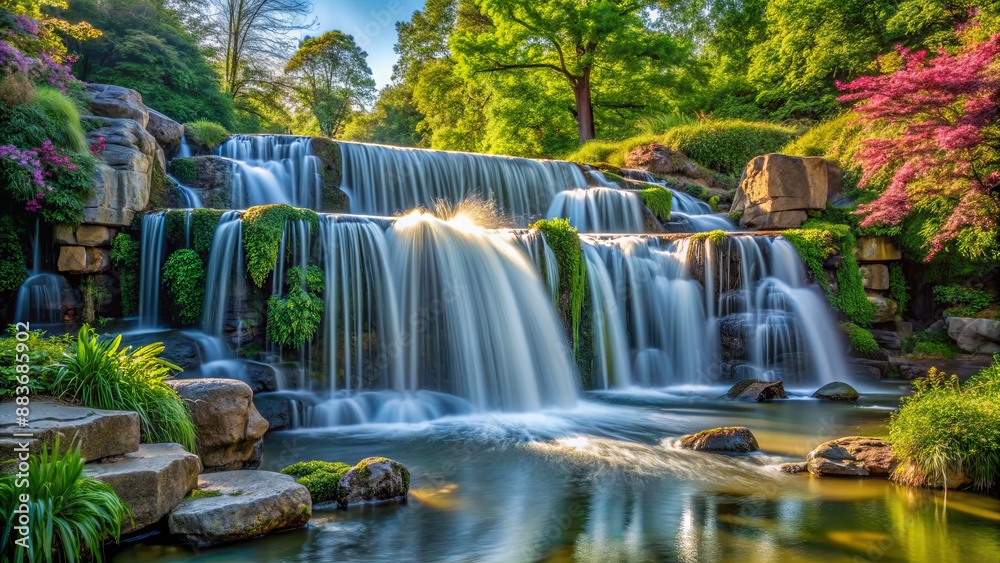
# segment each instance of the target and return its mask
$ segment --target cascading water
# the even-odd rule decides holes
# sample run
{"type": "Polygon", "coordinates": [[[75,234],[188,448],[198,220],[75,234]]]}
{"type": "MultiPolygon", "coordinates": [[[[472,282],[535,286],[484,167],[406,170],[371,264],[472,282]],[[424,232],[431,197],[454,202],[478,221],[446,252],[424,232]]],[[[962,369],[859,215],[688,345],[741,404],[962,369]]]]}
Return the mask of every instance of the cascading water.
{"type": "Polygon", "coordinates": [[[189,158],[193,156],[193,152],[186,138],[186,135],[182,134],[179,146],[176,153],[175,158],[189,158]]]}
{"type": "Polygon", "coordinates": [[[671,223],[676,223],[676,227],[668,230],[675,232],[706,232],[716,230],[730,231],[734,230],[734,226],[726,215],[714,213],[708,203],[682,191],[676,190],[666,183],[658,180],[648,171],[634,169],[620,169],[623,176],[630,179],[663,186],[673,194],[671,218],[671,223]]]}
{"type": "Polygon", "coordinates": [[[228,310],[235,297],[245,293],[244,255],[243,246],[241,213],[237,211],[228,211],[221,216],[215,231],[206,273],[206,287],[202,317],[202,329],[213,336],[222,336],[226,323],[228,310]]]}
{"type": "Polygon", "coordinates": [[[141,224],[140,277],[139,300],[139,318],[140,326],[147,327],[155,326],[159,319],[159,301],[161,278],[160,273],[165,257],[166,244],[165,233],[165,211],[144,215],[141,224]]]}
{"type": "Polygon", "coordinates": [[[174,183],[183,196],[185,201],[185,207],[190,209],[197,208],[203,208],[204,206],[202,201],[198,194],[191,188],[180,183],[177,179],[170,175],[167,175],[168,179],[174,183]]]}
{"type": "Polygon", "coordinates": [[[235,135],[219,147],[218,154],[234,161],[234,181],[232,201],[233,208],[244,209],[250,206],[278,203],[283,203],[306,208],[319,209],[322,202],[321,188],[322,182],[319,172],[319,160],[312,154],[310,137],[267,135],[235,135]]]}
{"type": "Polygon", "coordinates": [[[631,191],[603,187],[562,191],[556,195],[546,214],[548,218],[567,218],[572,226],[582,233],[643,233],[644,229],[643,205],[638,195],[631,191]]]}
{"type": "Polygon", "coordinates": [[[41,238],[41,220],[37,218],[30,242],[33,250],[31,267],[29,271],[29,276],[20,286],[16,300],[14,319],[19,322],[52,323],[62,322],[63,318],[61,303],[61,294],[62,278],[54,274],[44,272],[42,254],[43,244],[41,238]]]}
{"type": "Polygon", "coordinates": [[[587,181],[578,165],[562,161],[544,161],[510,157],[390,147],[385,146],[339,142],[343,165],[342,189],[350,196],[352,213],[375,215],[390,215],[422,206],[432,206],[439,200],[457,203],[474,196],[495,202],[501,211],[525,226],[530,218],[543,214],[557,193],[563,190],[586,187],[587,181]]]}

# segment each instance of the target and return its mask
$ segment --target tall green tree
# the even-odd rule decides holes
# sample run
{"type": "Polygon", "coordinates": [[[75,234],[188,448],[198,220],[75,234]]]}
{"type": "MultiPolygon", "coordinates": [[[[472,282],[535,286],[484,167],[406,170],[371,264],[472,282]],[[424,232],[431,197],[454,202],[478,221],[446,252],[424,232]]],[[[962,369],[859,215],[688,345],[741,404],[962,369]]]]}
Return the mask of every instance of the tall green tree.
{"type": "MultiPolygon", "coordinates": [[[[469,78],[485,73],[528,72],[556,73],[568,87],[565,94],[572,95],[572,107],[581,143],[595,138],[595,107],[616,111],[634,110],[649,105],[649,87],[668,88],[676,84],[677,71],[687,59],[691,45],[682,38],[660,31],[666,27],[656,18],[665,18],[667,14],[653,11],[660,3],[646,0],[475,0],[482,14],[490,20],[492,26],[483,30],[457,30],[450,43],[462,73],[469,78]],[[630,88],[614,88],[615,82],[630,82],[630,88]]],[[[532,80],[531,76],[523,75],[526,81],[532,80]]]]}
{"type": "Polygon", "coordinates": [[[330,31],[318,37],[306,39],[285,66],[285,73],[293,78],[293,86],[301,103],[309,109],[317,119],[322,134],[329,137],[337,136],[353,111],[372,101],[375,90],[375,83],[366,61],[366,53],[356,45],[353,38],[338,31],[330,31]]]}
{"type": "Polygon", "coordinates": [[[411,147],[421,146],[422,136],[416,128],[424,116],[417,110],[412,100],[412,84],[405,82],[398,82],[382,88],[372,111],[355,115],[344,128],[343,139],[411,147]]]}

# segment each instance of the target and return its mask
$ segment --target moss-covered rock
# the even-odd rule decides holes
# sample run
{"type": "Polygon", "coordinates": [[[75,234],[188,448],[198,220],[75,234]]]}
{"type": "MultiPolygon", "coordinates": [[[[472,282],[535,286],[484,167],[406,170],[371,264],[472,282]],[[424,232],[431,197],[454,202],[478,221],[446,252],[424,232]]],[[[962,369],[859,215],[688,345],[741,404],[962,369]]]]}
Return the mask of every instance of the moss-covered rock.
{"type": "Polygon", "coordinates": [[[746,453],[759,450],[758,443],[751,431],[745,427],[723,427],[701,431],[692,435],[684,436],[679,443],[681,448],[713,452],[746,453]]]}
{"type": "Polygon", "coordinates": [[[350,213],[350,201],[346,193],[339,188],[342,180],[342,154],[337,143],[329,139],[314,136],[311,141],[312,152],[320,161],[320,173],[322,177],[322,200],[320,208],[321,211],[337,213],[350,213]]]}
{"type": "Polygon", "coordinates": [[[384,457],[371,457],[363,460],[346,472],[340,481],[337,501],[340,506],[345,507],[352,503],[385,501],[396,499],[405,499],[409,489],[410,481],[410,474],[407,468],[400,463],[384,457]]]}
{"type": "Polygon", "coordinates": [[[338,500],[339,482],[352,467],[348,464],[340,462],[315,461],[299,462],[286,467],[280,472],[295,477],[297,482],[309,490],[313,503],[331,502],[338,500]]]}
{"type": "Polygon", "coordinates": [[[851,402],[856,401],[859,397],[859,393],[853,387],[846,383],[840,382],[832,382],[823,386],[815,392],[812,396],[816,398],[835,401],[846,401],[851,402]]]}

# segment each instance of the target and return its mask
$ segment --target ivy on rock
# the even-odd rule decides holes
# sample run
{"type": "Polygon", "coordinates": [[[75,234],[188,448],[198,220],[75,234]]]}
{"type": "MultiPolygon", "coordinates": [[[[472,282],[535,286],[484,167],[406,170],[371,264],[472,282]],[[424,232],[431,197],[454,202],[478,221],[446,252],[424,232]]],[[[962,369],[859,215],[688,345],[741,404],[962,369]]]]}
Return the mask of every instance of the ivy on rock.
{"type": "Polygon", "coordinates": [[[285,204],[268,205],[252,207],[243,214],[244,244],[247,271],[251,279],[257,287],[262,287],[265,280],[277,264],[280,243],[286,223],[290,221],[309,221],[312,232],[318,231],[319,218],[316,212],[308,209],[297,209],[285,204]]]}
{"type": "Polygon", "coordinates": [[[586,267],[577,229],[571,226],[568,220],[563,218],[539,220],[530,227],[539,230],[545,235],[546,241],[556,257],[559,274],[559,300],[558,307],[561,315],[569,324],[573,341],[574,354],[577,350],[579,343],[579,331],[581,316],[586,289],[586,267]]]}

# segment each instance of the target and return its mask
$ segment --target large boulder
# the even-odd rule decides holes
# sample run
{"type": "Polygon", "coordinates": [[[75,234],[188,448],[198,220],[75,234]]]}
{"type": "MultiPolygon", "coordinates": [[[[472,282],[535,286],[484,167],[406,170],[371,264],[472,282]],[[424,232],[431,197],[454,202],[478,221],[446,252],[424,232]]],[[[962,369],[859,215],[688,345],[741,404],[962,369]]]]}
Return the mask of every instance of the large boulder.
{"type": "Polygon", "coordinates": [[[771,382],[757,379],[749,379],[737,382],[726,394],[726,397],[732,400],[747,401],[755,401],[760,402],[771,399],[783,399],[787,397],[781,380],[771,382]]]}
{"type": "Polygon", "coordinates": [[[766,229],[779,229],[799,227],[807,219],[807,210],[824,210],[828,200],[842,191],[843,172],[837,162],[817,157],[796,157],[779,154],[768,154],[755,158],[748,164],[731,209],[732,212],[742,212],[740,226],[745,228],[766,229]]]}
{"type": "Polygon", "coordinates": [[[111,269],[110,250],[106,248],[78,246],[60,246],[57,264],[58,272],[73,274],[90,274],[107,272],[111,269]]]}
{"type": "Polygon", "coordinates": [[[902,258],[900,249],[886,237],[879,237],[869,236],[867,237],[860,237],[857,241],[857,246],[854,251],[856,259],[860,262],[873,262],[896,261],[902,258]]]}
{"type": "Polygon", "coordinates": [[[635,148],[624,157],[624,163],[626,168],[645,170],[668,178],[693,180],[704,187],[711,187],[714,182],[714,175],[708,170],[695,163],[679,152],[659,143],[652,143],[635,148]]]}
{"type": "Polygon", "coordinates": [[[887,290],[890,286],[890,279],[889,270],[887,266],[883,264],[863,264],[860,267],[862,273],[863,287],[867,289],[878,290],[887,290]]]}
{"type": "Polygon", "coordinates": [[[338,505],[344,507],[350,504],[365,502],[376,502],[407,498],[410,482],[410,474],[407,468],[400,463],[383,457],[370,457],[361,461],[347,472],[341,479],[338,485],[338,505]]]}
{"type": "Polygon", "coordinates": [[[93,117],[83,117],[89,129],[87,136],[90,143],[96,143],[99,138],[104,137],[105,148],[101,153],[94,180],[94,188],[84,203],[83,223],[111,226],[129,226],[136,212],[142,211],[149,202],[151,177],[157,148],[156,140],[134,120],[93,117]]]}
{"type": "Polygon", "coordinates": [[[199,196],[206,207],[217,209],[232,209],[232,195],[234,179],[233,162],[218,156],[197,156],[186,158],[176,158],[170,162],[169,171],[178,182],[190,188],[199,196]]]}
{"type": "Polygon", "coordinates": [[[198,457],[177,444],[142,444],[137,452],[101,463],[87,464],[86,475],[109,485],[129,508],[132,514],[133,522],[124,522],[122,531],[127,533],[154,524],[179,505],[188,492],[197,486],[201,466],[198,457]]]}
{"type": "Polygon", "coordinates": [[[268,428],[268,423],[258,412],[253,403],[253,393],[247,383],[231,379],[188,379],[167,381],[170,386],[186,401],[197,430],[197,448],[206,471],[221,471],[239,469],[254,469],[260,465],[260,449],[256,446],[268,428]]]}
{"type": "Polygon", "coordinates": [[[879,476],[888,477],[896,467],[897,460],[888,441],[882,439],[853,436],[823,442],[807,456],[807,466],[810,473],[819,476],[879,476]]]}
{"type": "Polygon", "coordinates": [[[874,305],[876,312],[871,322],[878,323],[894,322],[899,311],[899,305],[896,301],[877,292],[870,291],[866,291],[867,300],[874,305]]]}
{"type": "Polygon", "coordinates": [[[18,424],[16,413],[17,405],[13,402],[0,402],[0,463],[15,458],[15,448],[26,443],[31,454],[40,452],[43,445],[53,448],[56,440],[60,438],[60,451],[64,452],[71,447],[80,446],[82,459],[91,461],[138,451],[140,443],[140,421],[137,412],[102,410],[38,400],[33,400],[30,405],[30,412],[25,427],[18,424]],[[11,437],[17,433],[31,434],[33,438],[27,439],[11,437]]]}
{"type": "Polygon", "coordinates": [[[836,401],[846,401],[851,402],[855,401],[859,398],[859,394],[853,387],[846,383],[840,382],[832,382],[823,386],[815,392],[812,396],[820,399],[836,401]]]}
{"type": "Polygon", "coordinates": [[[311,500],[308,490],[289,475],[264,471],[229,471],[203,475],[198,479],[197,488],[191,499],[185,501],[171,512],[169,518],[169,532],[187,543],[208,544],[249,539],[280,530],[301,527],[307,523],[311,515],[311,500]]]}
{"type": "Polygon", "coordinates": [[[150,108],[148,111],[149,118],[145,129],[152,135],[163,150],[170,153],[180,145],[181,139],[184,134],[184,126],[161,113],[150,108]]]}
{"type": "Polygon", "coordinates": [[[713,452],[745,453],[759,450],[758,443],[750,430],[745,427],[724,427],[701,431],[692,435],[685,436],[681,439],[679,444],[681,448],[713,452]]]}
{"type": "Polygon", "coordinates": [[[142,101],[142,97],[137,91],[115,85],[93,84],[87,84],[86,88],[90,97],[90,109],[95,116],[113,118],[120,118],[134,120],[144,129],[149,120],[149,111],[142,101]]]}
{"type": "Polygon", "coordinates": [[[949,317],[946,322],[949,337],[953,339],[958,347],[965,352],[984,354],[993,354],[1000,353],[1000,321],[982,318],[949,317]]]}

